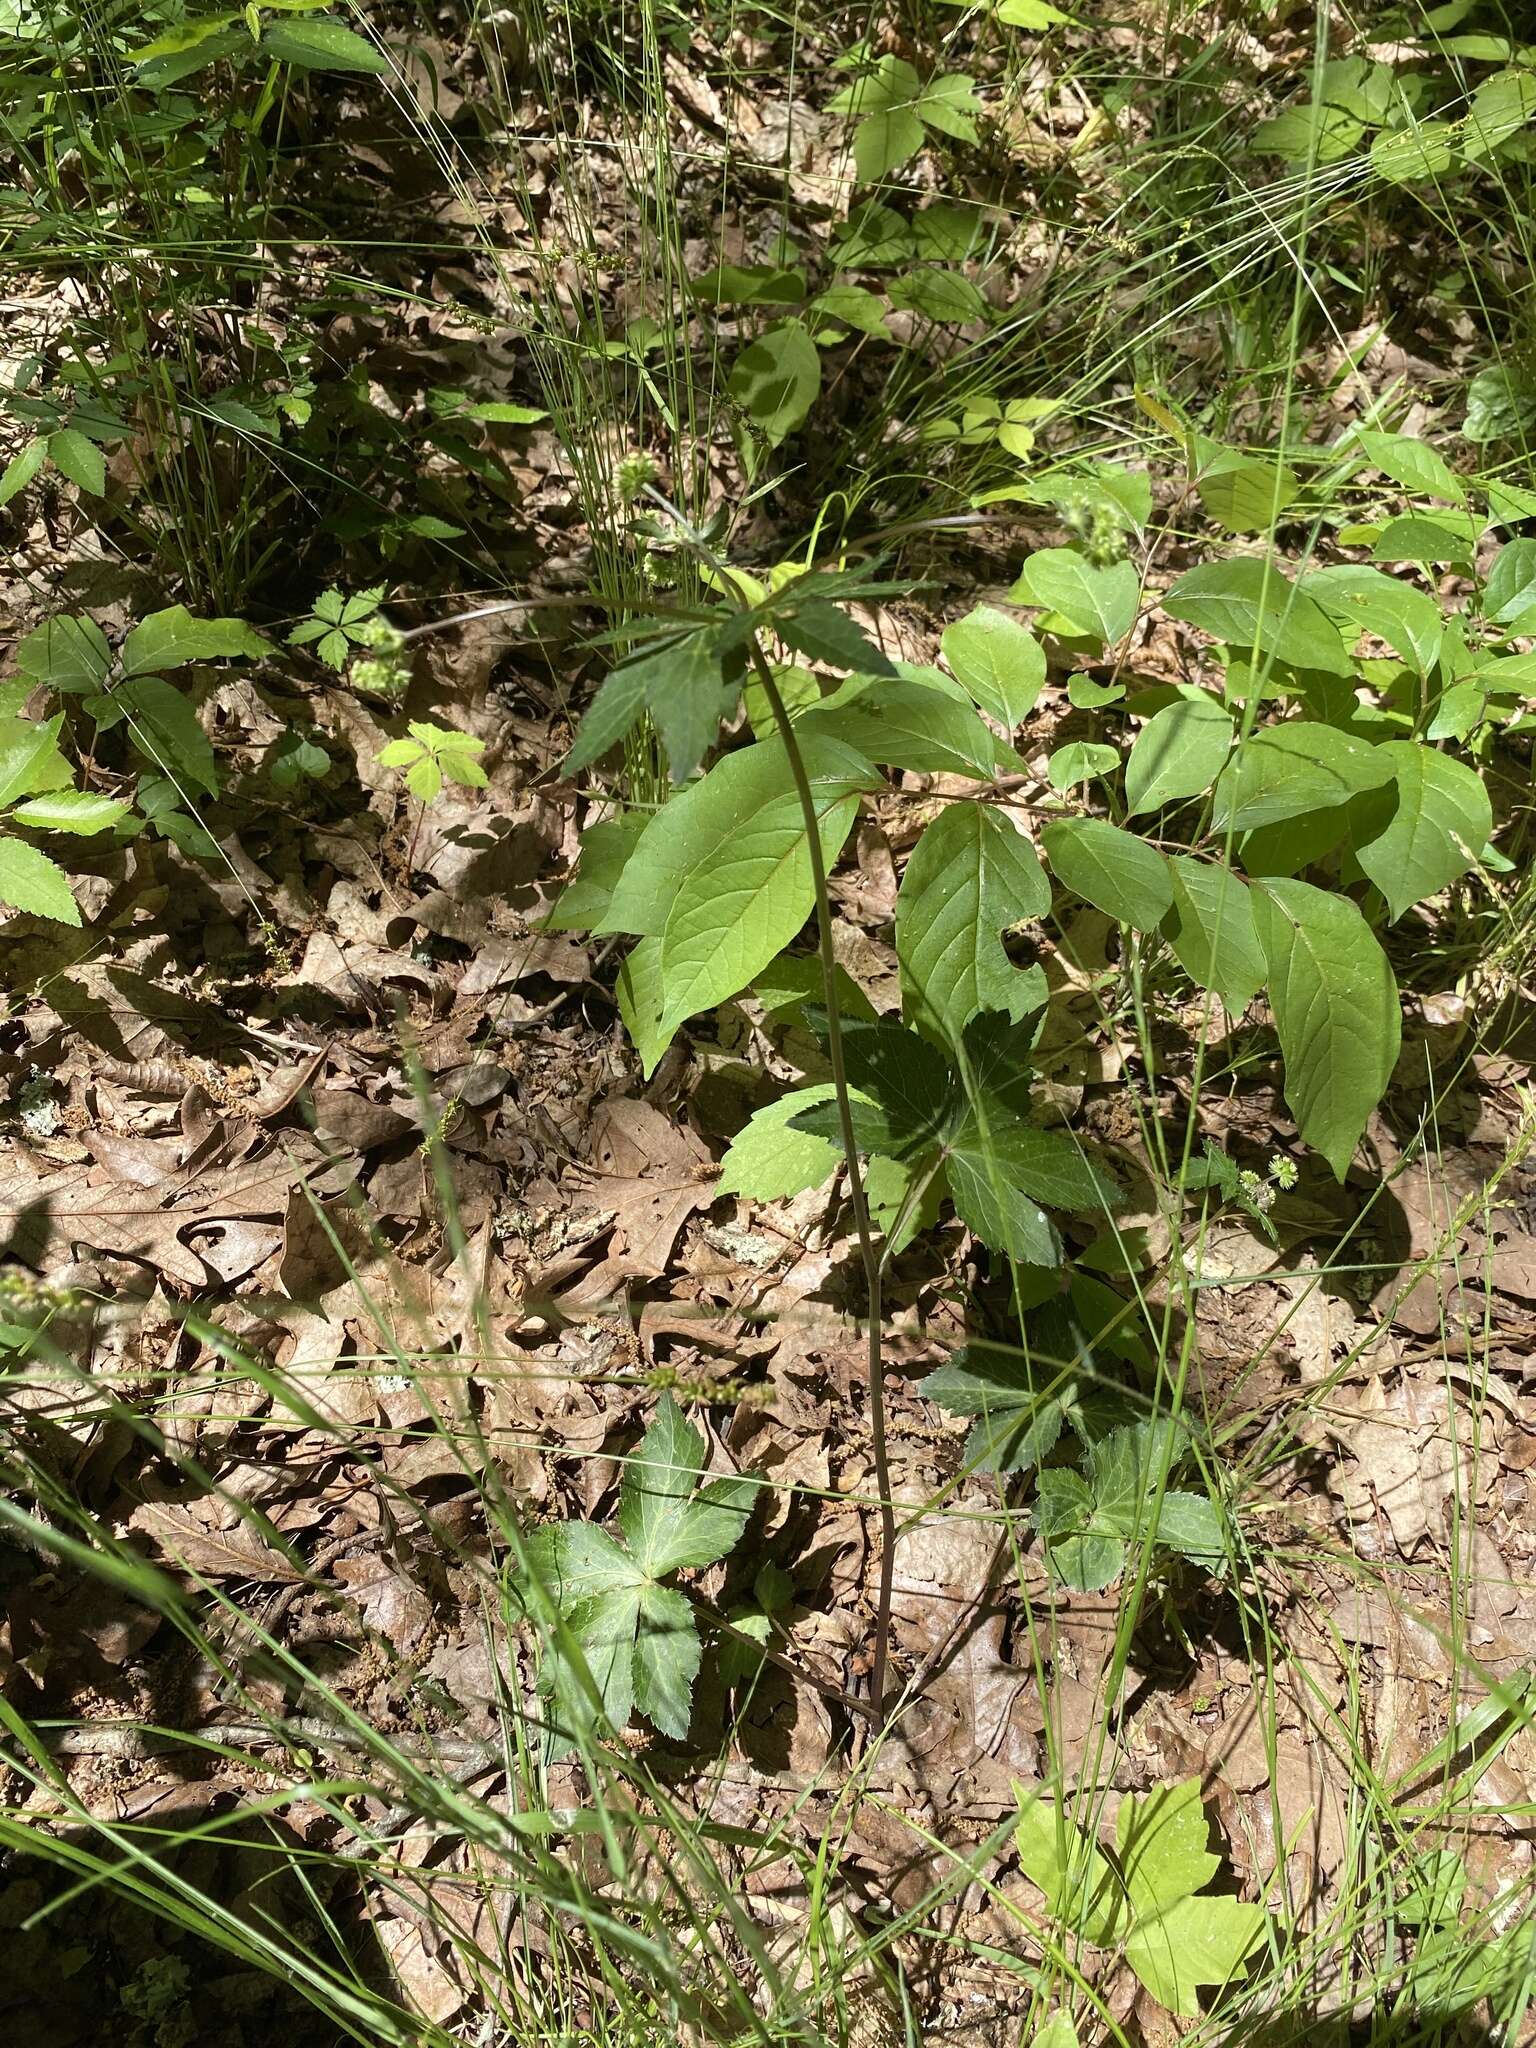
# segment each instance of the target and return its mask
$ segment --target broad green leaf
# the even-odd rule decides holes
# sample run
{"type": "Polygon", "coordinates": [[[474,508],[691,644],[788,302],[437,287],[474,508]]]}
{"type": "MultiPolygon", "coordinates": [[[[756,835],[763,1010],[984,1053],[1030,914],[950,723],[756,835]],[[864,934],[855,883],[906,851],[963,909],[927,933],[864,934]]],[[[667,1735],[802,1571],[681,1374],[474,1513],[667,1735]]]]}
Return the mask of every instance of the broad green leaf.
{"type": "Polygon", "coordinates": [[[558,1607],[566,1608],[612,1591],[639,1587],[645,1575],[634,1559],[601,1528],[586,1521],[550,1524],[535,1531],[526,1543],[530,1565],[558,1607]]]}
{"type": "Polygon", "coordinates": [[[1127,1911],[1124,1890],[1117,1872],[1087,1834],[1066,1815],[1054,1791],[1015,1786],[1020,1799],[1020,1816],[1015,1837],[1022,1869],[1047,1897],[1054,1914],[1067,1927],[1098,1947],[1108,1947],[1116,1941],[1127,1911]]]}
{"type": "Polygon", "coordinates": [[[1119,642],[1134,624],[1140,601],[1140,583],[1133,563],[1125,560],[1100,568],[1072,549],[1052,548],[1037,551],[1026,559],[1009,600],[1046,608],[1069,621],[1079,632],[1096,635],[1108,646],[1119,642]]]}
{"type": "Polygon", "coordinates": [[[707,304],[796,304],[805,298],[807,289],[805,272],[797,268],[720,263],[691,281],[689,288],[695,297],[707,304]]]}
{"type": "Polygon", "coordinates": [[[1384,562],[1409,562],[1421,564],[1447,564],[1471,566],[1483,522],[1473,514],[1461,514],[1449,508],[1437,508],[1434,518],[1412,513],[1390,520],[1371,547],[1373,560],[1384,562]]]}
{"type": "Polygon", "coordinates": [[[1219,1858],[1206,1848],[1210,1826],[1200,1801],[1200,1780],[1194,1779],[1124,1799],[1117,1819],[1117,1846],[1134,1916],[1124,1951],[1138,1977],[1156,1999],[1184,2018],[1199,2015],[1198,1987],[1227,1984],[1262,1937],[1267,1917],[1263,1906],[1201,1891],[1219,1869],[1219,1858]]]}
{"type": "Polygon", "coordinates": [[[38,850],[13,837],[0,837],[0,903],[76,927],[82,923],[65,871],[38,850]]]}
{"type": "Polygon", "coordinates": [[[36,829],[58,831],[81,836],[92,835],[113,825],[129,811],[129,805],[121,800],[81,791],[60,789],[59,794],[33,798],[17,805],[11,816],[18,822],[36,829]]]}
{"type": "Polygon", "coordinates": [[[1001,1010],[1020,1018],[1039,1005],[1033,985],[1008,958],[1000,934],[1017,924],[1043,917],[1050,909],[1050,890],[1032,846],[1000,812],[981,804],[951,803],[924,832],[907,863],[896,904],[896,948],[901,968],[904,1011],[918,1029],[942,1043],[956,1044],[966,1023],[981,1010],[1001,1010]]]}
{"type": "Polygon", "coordinates": [[[944,630],[941,646],[946,663],[977,705],[1010,731],[1017,727],[1034,707],[1046,680],[1046,656],[1038,640],[1021,623],[994,607],[982,604],[944,630]]]}
{"type": "MultiPolygon", "coordinates": [[[[700,780],[678,793],[650,819],[617,883],[607,914],[594,931],[661,935],[683,883],[690,875],[708,871],[720,852],[779,799],[793,796],[793,785],[782,741],[770,739],[726,755],[700,780]]],[[[837,742],[807,734],[800,750],[819,805],[879,784],[878,774],[865,760],[837,742]]]]}
{"type": "Polygon", "coordinates": [[[1247,456],[1233,450],[1222,450],[1202,470],[1197,481],[1197,490],[1208,515],[1229,532],[1241,534],[1268,533],[1298,495],[1301,486],[1294,472],[1285,465],[1247,456]]]}
{"type": "Polygon", "coordinates": [[[1316,721],[1301,721],[1263,729],[1241,743],[1216,784],[1212,824],[1217,832],[1249,830],[1347,802],[1363,791],[1390,782],[1394,770],[1379,748],[1316,721]]]}
{"type": "Polygon", "coordinates": [[[77,429],[67,426],[55,432],[48,438],[48,455],[60,473],[82,490],[99,497],[106,489],[105,459],[100,447],[77,429]]]}
{"type": "Polygon", "coordinates": [[[986,781],[1023,768],[1023,762],[993,734],[957,687],[935,670],[931,682],[913,675],[879,678],[854,677],[798,719],[797,731],[825,735],[848,746],[871,761],[918,772],[963,775],[986,781]]]}
{"type": "Polygon", "coordinates": [[[1500,550],[1489,571],[1483,594],[1483,610],[1486,617],[1516,633],[1528,633],[1536,628],[1536,539],[1521,537],[1506,543],[1500,550]]]}
{"type": "Polygon", "coordinates": [[[1350,663],[1337,630],[1319,605],[1295,588],[1274,562],[1243,556],[1228,561],[1203,563],[1185,574],[1170,590],[1164,602],[1165,611],[1229,644],[1254,649],[1297,667],[1341,675],[1350,674],[1350,663]]]}
{"type": "Polygon", "coordinates": [[[1072,742],[1053,751],[1047,759],[1047,779],[1054,790],[1065,792],[1083,783],[1108,777],[1120,766],[1121,757],[1118,749],[1110,745],[1082,742],[1072,742]]]}
{"type": "Polygon", "coordinates": [[[543,930],[590,930],[599,925],[607,912],[622,872],[649,820],[643,811],[631,810],[587,828],[582,834],[578,868],[542,921],[543,930]]]}
{"type": "Polygon", "coordinates": [[[1434,599],[1411,584],[1363,564],[1338,564],[1307,573],[1297,587],[1317,602],[1337,624],[1351,648],[1361,631],[1367,631],[1386,641],[1420,676],[1428,673],[1438,659],[1444,632],[1442,615],[1434,599]]]}
{"type": "Polygon", "coordinates": [[[1176,2013],[1192,2019],[1200,2014],[1198,1986],[1223,1986],[1235,1975],[1262,1937],[1267,1916],[1264,1907],[1226,1895],[1202,1896],[1179,1901],[1154,1919],[1135,1926],[1126,1941],[1125,1958],[1152,1996],[1176,2013]]]}
{"type": "Polygon", "coordinates": [[[1499,72],[1484,80],[1474,93],[1461,124],[1464,154],[1470,161],[1486,159],[1519,133],[1536,114],[1536,77],[1527,71],[1511,68],[1499,72]]]}
{"type": "Polygon", "coordinates": [[[60,714],[50,720],[38,721],[15,717],[0,718],[0,809],[5,809],[25,798],[67,788],[74,781],[72,768],[57,744],[64,720],[60,714]]]}
{"type": "Polygon", "coordinates": [[[1395,923],[1411,905],[1429,898],[1474,865],[1487,843],[1493,827],[1492,806],[1480,776],[1464,763],[1418,742],[1386,742],[1378,750],[1392,764],[1397,786],[1397,809],[1379,836],[1355,850],[1361,868],[1383,893],[1395,923]]]}
{"type": "Polygon", "coordinates": [[[1285,1098],[1303,1138],[1323,1154],[1341,1183],[1370,1115],[1383,1095],[1397,1060],[1401,1035],[1400,999],[1391,966],[1356,906],[1349,900],[1295,880],[1272,880],[1253,885],[1251,896],[1285,1068],[1285,1098]]]}
{"type": "Polygon", "coordinates": [[[1440,455],[1415,436],[1357,428],[1356,435],[1371,465],[1414,494],[1441,497],[1459,503],[1465,500],[1465,487],[1440,455]]]}
{"type": "Polygon", "coordinates": [[[1034,1468],[1051,1450],[1059,1439],[1065,1417],[1062,1389],[1051,1389],[1049,1373],[1033,1366],[1021,1350],[975,1342],[957,1351],[948,1362],[920,1381],[917,1391],[950,1413],[973,1419],[975,1424],[966,1444],[965,1461],[977,1469],[1004,1473],[1034,1468]]]}
{"type": "Polygon", "coordinates": [[[1154,848],[1134,835],[1101,819],[1064,819],[1046,825],[1041,836],[1054,874],[1063,886],[1123,924],[1144,932],[1154,930],[1172,905],[1172,887],[1167,860],[1154,848]]]}
{"type": "Polygon", "coordinates": [[[798,320],[788,320],[769,328],[736,358],[728,378],[729,392],[768,441],[776,445],[803,424],[820,390],[822,378],[821,356],[805,325],[798,320]]]}
{"type": "Polygon", "coordinates": [[[1231,747],[1233,731],[1230,715],[1212,698],[1204,695],[1167,705],[1150,720],[1136,740],[1126,765],[1125,788],[1128,815],[1135,816],[1168,803],[1199,795],[1210,788],[1231,747]]]}
{"type": "Polygon", "coordinates": [[[654,1420],[627,1463],[621,1483],[618,1523],[637,1567],[650,1579],[660,1578],[685,1565],[699,1566],[715,1562],[729,1551],[744,1530],[756,1490],[756,1481],[734,1477],[716,1481],[694,1495],[703,1468],[705,1445],[701,1433],[688,1423],[671,1394],[663,1393],[654,1420]]]}
{"type": "Polygon", "coordinates": [[[661,1731],[679,1741],[686,1740],[689,1731],[693,1687],[701,1662],[701,1648],[691,1608],[685,1597],[674,1589],[648,1584],[640,1593],[633,1657],[634,1707],[661,1731]]]}
{"type": "Polygon", "coordinates": [[[1156,1534],[1160,1544],[1213,1571],[1219,1570],[1228,1558],[1229,1548],[1226,1528],[1220,1509],[1208,1496],[1173,1490],[1167,1490],[1160,1505],[1156,1534]]]}
{"type": "Polygon", "coordinates": [[[795,1090],[755,1113],[730,1144],[723,1159],[716,1195],[734,1194],[760,1200],[782,1200],[827,1182],[836,1170],[842,1156],[839,1144],[810,1130],[791,1127],[791,1119],[816,1104],[833,1102],[836,1096],[830,1084],[795,1090]]]}
{"type": "Polygon", "coordinates": [[[46,438],[38,437],[26,443],[10,461],[0,476],[0,507],[6,505],[35,479],[48,457],[49,445],[46,438]]]}
{"type": "Polygon", "coordinates": [[[1213,991],[1234,1016],[1241,1015],[1265,981],[1268,966],[1259,943],[1247,887],[1226,867],[1175,854],[1169,860],[1174,903],[1161,928],[1178,961],[1198,987],[1213,991]]]}
{"type": "Polygon", "coordinates": [[[1437,178],[1450,168],[1455,160],[1456,128],[1443,121],[1416,121],[1401,129],[1382,130],[1373,139],[1370,152],[1372,165],[1379,175],[1396,185],[1437,178]]]}
{"type": "MultiPolygon", "coordinates": [[[[847,1077],[854,1095],[854,1129],[860,1148],[898,1159],[913,1159],[929,1153],[942,1141],[953,1119],[956,1097],[955,1081],[944,1053],[912,1029],[886,1018],[870,1024],[850,1020],[844,1024],[843,1041],[847,1077]]],[[[836,1111],[823,1104],[803,1112],[796,1121],[799,1130],[813,1129],[840,1143],[840,1124],[836,1111]]]]}
{"type": "Polygon", "coordinates": [[[959,271],[923,265],[893,282],[889,289],[889,301],[893,308],[915,312],[936,324],[958,324],[985,319],[988,310],[986,301],[976,286],[959,271]]]}
{"type": "Polygon", "coordinates": [[[260,48],[268,56],[307,71],[381,75],[391,70],[388,59],[374,45],[333,17],[324,17],[267,23],[260,48]]]}
{"type": "MultiPolygon", "coordinates": [[[[737,994],[794,938],[815,906],[811,864],[799,797],[786,788],[760,808],[742,812],[735,783],[711,785],[740,756],[732,756],[697,786],[714,839],[709,855],[680,875],[662,930],[661,977],[664,1000],[659,1029],[665,1042],[683,1021],[737,994]]],[[[830,867],[853,824],[860,789],[868,786],[869,772],[853,754],[824,740],[806,754],[834,755],[832,772],[819,774],[808,757],[823,861],[830,867]]],[[[635,850],[614,901],[627,890],[638,867],[641,878],[655,865],[651,835],[694,790],[659,814],[635,850]]],[[[693,839],[702,838],[697,819],[691,821],[693,839]]]]}
{"type": "Polygon", "coordinates": [[[979,139],[976,122],[982,110],[976,100],[973,79],[967,74],[952,73],[932,78],[922,90],[917,109],[924,124],[955,139],[975,143],[979,139]]]}
{"type": "Polygon", "coordinates": [[[197,619],[179,604],[144,618],[128,636],[121,651],[122,671],[131,678],[206,660],[240,657],[259,658],[273,651],[269,642],[245,621],[234,618],[197,619]]]}
{"type": "Polygon", "coordinates": [[[850,284],[835,284],[812,299],[808,312],[816,322],[815,331],[819,339],[832,339],[826,329],[853,330],[883,341],[890,341],[891,335],[887,322],[888,305],[884,299],[862,287],[850,284]]]}
{"type": "Polygon", "coordinates": [[[661,973],[661,942],[659,936],[648,936],[628,954],[617,978],[616,991],[621,1018],[641,1063],[643,1077],[649,1079],[670,1041],[670,1034],[663,1036],[660,1026],[663,999],[661,973]]]}

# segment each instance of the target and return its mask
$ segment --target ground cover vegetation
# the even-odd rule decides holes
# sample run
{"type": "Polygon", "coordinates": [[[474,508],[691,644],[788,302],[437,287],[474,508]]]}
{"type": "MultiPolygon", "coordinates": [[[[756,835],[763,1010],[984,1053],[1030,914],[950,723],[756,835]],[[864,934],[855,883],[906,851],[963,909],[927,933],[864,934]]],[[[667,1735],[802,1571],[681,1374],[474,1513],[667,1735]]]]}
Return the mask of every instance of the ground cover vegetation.
{"type": "Polygon", "coordinates": [[[28,2043],[815,2044],[1520,2043],[1536,1982],[1536,1270],[1531,757],[1536,721],[1536,41],[1516,6],[1177,1],[1110,14],[1026,0],[389,3],[0,0],[0,536],[0,1186],[0,2010],[28,2043]]]}

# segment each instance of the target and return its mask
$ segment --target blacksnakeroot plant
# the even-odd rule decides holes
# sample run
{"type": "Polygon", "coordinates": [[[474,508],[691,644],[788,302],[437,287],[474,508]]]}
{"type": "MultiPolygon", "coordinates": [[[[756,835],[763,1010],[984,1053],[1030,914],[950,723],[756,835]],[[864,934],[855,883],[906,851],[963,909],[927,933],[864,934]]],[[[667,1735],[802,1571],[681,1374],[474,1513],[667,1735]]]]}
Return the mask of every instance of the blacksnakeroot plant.
{"type": "MultiPolygon", "coordinates": [[[[635,937],[619,978],[619,1006],[648,1075],[687,1020],[797,967],[789,948],[815,916],[820,984],[802,1012],[826,1053],[822,1074],[755,1115],[725,1154],[721,1191],[781,1199],[845,1173],[868,1292],[871,1422],[886,1524],[873,1664],[885,1680],[891,1536],[879,1298],[885,1261],[950,1203],[974,1237],[1008,1260],[1021,1308],[1054,1296],[1065,1254],[1060,1218],[1078,1216],[1113,1234],[1121,1193],[1112,1171],[1070,1132],[1045,1127],[1034,1093],[1033,1049],[1050,993],[1041,968],[1014,964],[1005,936],[1086,904],[1120,927],[1127,965],[1142,978],[1181,976],[1236,1018],[1265,992],[1296,1128],[1342,1181],[1399,1057],[1402,1003],[1381,933],[1466,874],[1494,865],[1492,805],[1466,745],[1529,689],[1531,657],[1509,648],[1536,621],[1536,541],[1508,541],[1466,613],[1448,613],[1414,581],[1354,562],[1290,573],[1269,550],[1204,563],[1179,576],[1161,600],[1165,613],[1207,640],[1223,686],[1160,682],[1129,696],[1118,660],[1145,602],[1135,564],[1103,546],[1043,548],[1025,558],[1011,600],[1035,619],[983,605],[945,631],[942,668],[890,661],[843,608],[897,593],[878,565],[796,566],[764,578],[734,569],[651,487],[666,542],[694,551],[716,601],[670,614],[608,675],[582,722],[566,767],[591,767],[648,715],[669,758],[675,791],[654,815],[622,811],[594,828],[555,924],[635,937]],[[875,1018],[835,965],[825,876],[887,768],[965,777],[977,795],[941,801],[908,858],[895,906],[902,1017],[875,1018]],[[1106,736],[1059,778],[1060,806],[1033,844],[986,791],[1024,763],[1008,743],[1046,681],[1045,636],[1108,667],[1071,677],[1072,702],[1101,716],[1106,736]],[[744,697],[752,738],[704,764],[744,697]],[[1115,736],[1123,718],[1139,724],[1130,748],[1115,736]]],[[[1212,1569],[1228,1548],[1220,1510],[1167,1484],[1192,1444],[1167,1417],[1118,1428],[970,1356],[927,1383],[935,1397],[991,1426],[1007,1414],[1070,1421],[1086,1446],[1082,1469],[1041,1471],[1035,1520],[1051,1562],[1071,1584],[1107,1585],[1137,1532],[1212,1569]]],[[[1468,558],[1480,528],[1462,481],[1406,436],[1363,434],[1349,461],[1453,502],[1381,522],[1373,533],[1381,562],[1468,558]]],[[[1258,499],[1284,485],[1186,447],[1235,531],[1253,526],[1258,499]]],[[[1266,1184],[1210,1147],[1183,1182],[1266,1217],[1266,1184]]],[[[1051,1447],[1020,1424],[1010,1452],[990,1435],[976,1461],[1004,1471],[1036,1464],[1051,1447]]],[[[1115,500],[1142,511],[1132,483],[1115,500]]]]}

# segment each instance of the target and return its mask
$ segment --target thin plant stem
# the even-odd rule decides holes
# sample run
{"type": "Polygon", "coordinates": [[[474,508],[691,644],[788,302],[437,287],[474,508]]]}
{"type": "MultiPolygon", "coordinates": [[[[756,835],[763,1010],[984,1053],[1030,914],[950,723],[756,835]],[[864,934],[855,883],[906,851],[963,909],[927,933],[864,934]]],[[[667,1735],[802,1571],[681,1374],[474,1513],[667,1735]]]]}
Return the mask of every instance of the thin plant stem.
{"type": "Polygon", "coordinates": [[[856,1142],[844,1053],[830,902],[813,791],[793,725],[755,630],[748,638],[750,656],[782,739],[804,821],[816,908],[818,945],[826,1001],[828,1052],[847,1172],[850,1202],[867,1291],[867,1359],[870,1394],[871,1439],[881,1526],[881,1548],[870,1691],[877,1711],[884,1707],[889,1654],[896,1530],[887,1441],[882,1324],[882,1264],[872,1231],[856,1142]]]}

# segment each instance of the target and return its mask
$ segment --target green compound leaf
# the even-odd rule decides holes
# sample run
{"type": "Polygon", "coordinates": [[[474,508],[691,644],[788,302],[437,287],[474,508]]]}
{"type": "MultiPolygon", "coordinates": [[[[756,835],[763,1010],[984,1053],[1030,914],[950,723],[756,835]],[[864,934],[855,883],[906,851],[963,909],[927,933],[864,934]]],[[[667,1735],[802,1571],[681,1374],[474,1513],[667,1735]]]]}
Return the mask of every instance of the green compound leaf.
{"type": "Polygon", "coordinates": [[[1015,924],[1043,917],[1050,909],[1050,889],[1032,846],[1000,812],[978,804],[954,803],[926,829],[908,861],[899,890],[896,913],[896,950],[900,961],[905,1013],[917,1028],[942,1043],[956,1044],[967,1022],[981,1010],[1003,1010],[1018,1020],[1041,1005],[1038,978],[1016,967],[1007,956],[1000,935],[1015,924]]]}
{"type": "Polygon", "coordinates": [[[692,775],[739,696],[740,684],[726,679],[717,630],[705,629],[652,647],[609,673],[581,722],[578,736],[563,765],[569,775],[590,764],[626,736],[644,711],[649,710],[666,750],[674,782],[692,775]]]}
{"type": "Polygon", "coordinates": [[[0,508],[7,504],[33,481],[45,464],[49,453],[49,443],[46,438],[38,437],[26,443],[10,461],[0,476],[0,508]]]}
{"type": "Polygon", "coordinates": [[[540,1688],[558,1707],[550,1744],[553,1754],[570,1745],[576,1730],[593,1725],[592,1689],[610,1726],[620,1728],[636,1708],[664,1732],[682,1740],[686,1735],[701,1649],[688,1600],[658,1582],[680,1567],[709,1565],[724,1556],[740,1538],[750,1514],[758,1482],[746,1476],[730,1476],[699,1485],[704,1463],[704,1439],[685,1419],[670,1394],[663,1394],[652,1425],[628,1462],[621,1485],[618,1520],[625,1544],[590,1523],[559,1524],[537,1530],[526,1544],[529,1566],[559,1611],[565,1634],[557,1631],[541,1667],[540,1688]]]}
{"type": "Polygon", "coordinates": [[[1172,905],[1172,885],[1167,861],[1154,847],[1102,819],[1065,819],[1046,826],[1041,835],[1053,871],[1063,886],[1121,923],[1141,931],[1154,931],[1172,905]]]}
{"type": "Polygon", "coordinates": [[[1199,2015],[1198,1988],[1223,1986],[1232,1979],[1262,1937],[1268,1916],[1262,1906],[1202,1890],[1219,1869],[1219,1859],[1206,1848],[1208,1821],[1200,1801],[1200,1781],[1195,1779],[1124,1799],[1117,1821],[1117,1847],[1134,1918],[1126,1944],[1126,1958],[1149,1992],[1172,2011],[1190,2019],[1199,2015]]]}
{"type": "Polygon", "coordinates": [[[941,644],[943,655],[954,675],[979,708],[1012,732],[1034,707],[1046,680],[1046,658],[1040,642],[1022,624],[995,607],[982,605],[945,629],[941,644]]]}
{"type": "Polygon", "coordinates": [[[920,1383],[917,1391],[952,1414],[973,1418],[975,1425],[966,1443],[966,1465],[1001,1473],[1032,1469],[1050,1452],[1060,1437],[1069,1405],[1076,1395],[1075,1380],[1054,1388],[1041,1384],[1051,1377],[1019,1351],[977,1342],[961,1349],[920,1383]]]}
{"type": "Polygon", "coordinates": [[[1392,764],[1398,792],[1397,809],[1381,834],[1356,850],[1361,868],[1383,893],[1394,922],[1411,906],[1435,894],[1473,866],[1487,844],[1493,825],[1492,805],[1480,776],[1468,765],[1416,742],[1387,742],[1376,750],[1392,764]]]}
{"type": "Polygon", "coordinates": [[[1150,720],[1136,740],[1126,765],[1125,788],[1128,815],[1136,816],[1167,804],[1205,793],[1224,764],[1232,743],[1233,729],[1231,717],[1213,698],[1202,696],[1169,704],[1150,720]]]}
{"type": "Polygon", "coordinates": [[[1353,902],[1294,879],[1256,883],[1250,893],[1285,1067],[1285,1098],[1304,1139],[1322,1153],[1341,1182],[1370,1114],[1382,1096],[1397,1060],[1401,1034],[1400,998],[1390,963],[1353,902]]]}
{"type": "Polygon", "coordinates": [[[1181,966],[1198,987],[1213,991],[1234,1016],[1242,1014],[1264,983],[1268,965],[1259,942],[1248,888],[1229,869],[1180,854],[1169,858],[1174,903],[1161,928],[1181,966]]]}
{"type": "Polygon", "coordinates": [[[38,850],[13,837],[0,838],[0,904],[76,927],[82,923],[65,871],[38,850]]]}
{"type": "Polygon", "coordinates": [[[1323,609],[1293,585],[1275,563],[1242,556],[1228,561],[1203,563],[1187,573],[1170,589],[1163,606],[1170,616],[1191,623],[1221,641],[1269,655],[1292,666],[1338,675],[1350,674],[1350,663],[1337,628],[1323,609]]]}
{"type": "Polygon", "coordinates": [[[1011,601],[1042,607],[1066,620],[1075,631],[1096,636],[1109,646],[1121,640],[1134,624],[1140,601],[1140,582],[1134,565],[1126,560],[1104,567],[1096,566],[1072,549],[1052,548],[1037,551],[1027,559],[1009,596],[1011,601]]]}
{"type": "Polygon", "coordinates": [[[782,616],[774,614],[774,628],[785,644],[816,662],[866,675],[891,677],[897,672],[889,658],[844,611],[827,601],[811,600],[782,616]]]}

